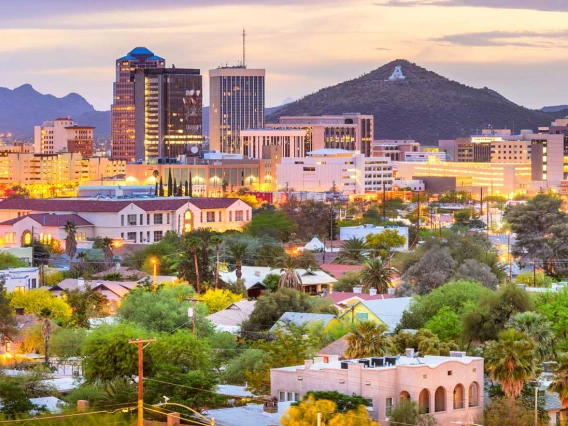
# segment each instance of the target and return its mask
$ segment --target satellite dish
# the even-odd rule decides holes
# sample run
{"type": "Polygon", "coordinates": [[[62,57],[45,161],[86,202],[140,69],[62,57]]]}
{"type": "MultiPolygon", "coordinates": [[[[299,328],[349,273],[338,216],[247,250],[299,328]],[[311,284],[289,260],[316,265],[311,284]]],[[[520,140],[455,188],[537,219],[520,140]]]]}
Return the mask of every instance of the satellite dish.
{"type": "Polygon", "coordinates": [[[190,151],[192,152],[190,153],[197,154],[199,150],[198,149],[196,146],[192,146],[194,147],[191,147],[190,151]]]}

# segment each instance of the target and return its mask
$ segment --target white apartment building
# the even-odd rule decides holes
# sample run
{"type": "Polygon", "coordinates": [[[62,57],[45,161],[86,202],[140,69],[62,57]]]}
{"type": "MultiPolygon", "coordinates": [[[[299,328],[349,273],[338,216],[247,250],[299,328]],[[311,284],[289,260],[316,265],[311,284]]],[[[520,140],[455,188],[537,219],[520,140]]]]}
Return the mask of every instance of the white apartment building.
{"type": "Polygon", "coordinates": [[[94,127],[88,126],[79,126],[77,122],[68,117],[66,118],[58,118],[53,121],[45,121],[42,126],[34,126],[34,152],[37,154],[54,154],[64,152],[79,152],[84,156],[88,157],[92,156],[93,146],[93,133],[94,127]]]}
{"type": "Polygon", "coordinates": [[[39,288],[39,268],[35,267],[22,267],[20,268],[12,268],[0,271],[0,278],[5,281],[4,287],[7,292],[24,292],[28,290],[39,288]]]}
{"type": "Polygon", "coordinates": [[[240,153],[245,157],[256,159],[263,159],[263,147],[270,146],[276,146],[281,147],[282,157],[305,157],[306,130],[302,129],[278,129],[266,128],[264,129],[254,129],[240,130],[241,140],[240,153]]]}
{"type": "Polygon", "coordinates": [[[361,194],[374,192],[385,189],[389,191],[392,187],[393,176],[391,160],[386,157],[367,157],[357,151],[350,151],[339,149],[322,149],[310,152],[306,158],[283,158],[281,163],[277,167],[277,182],[280,187],[286,186],[298,191],[311,191],[316,192],[329,191],[334,185],[339,192],[346,194],[361,194]]]}
{"type": "Polygon", "coordinates": [[[160,241],[169,230],[180,234],[199,228],[207,228],[221,232],[240,229],[251,220],[252,208],[238,198],[202,198],[173,197],[169,198],[141,199],[7,199],[0,201],[0,244],[5,247],[18,247],[29,244],[35,239],[64,248],[66,233],[64,228],[68,220],[76,224],[78,247],[97,236],[108,237],[126,244],[148,244],[160,241]]]}

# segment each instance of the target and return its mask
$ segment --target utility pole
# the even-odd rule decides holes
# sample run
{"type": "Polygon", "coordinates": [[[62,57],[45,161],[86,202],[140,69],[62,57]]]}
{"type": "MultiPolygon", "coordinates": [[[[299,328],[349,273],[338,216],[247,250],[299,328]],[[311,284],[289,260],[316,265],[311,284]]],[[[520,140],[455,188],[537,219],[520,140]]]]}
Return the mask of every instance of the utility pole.
{"type": "Polygon", "coordinates": [[[420,241],[420,201],[420,192],[417,193],[418,197],[418,206],[417,213],[418,211],[417,222],[417,245],[420,241]]]}
{"type": "Polygon", "coordinates": [[[483,216],[483,187],[481,187],[480,190],[480,216],[483,216]]]}
{"type": "Polygon", "coordinates": [[[535,396],[534,415],[534,426],[538,426],[538,392],[539,390],[538,383],[537,381],[537,385],[535,388],[535,396]]]}
{"type": "Polygon", "coordinates": [[[149,343],[157,341],[154,337],[153,339],[143,339],[129,340],[128,343],[131,344],[136,344],[138,347],[138,405],[137,403],[138,411],[137,426],[143,426],[144,421],[143,418],[143,350],[149,343]]]}
{"type": "MultiPolygon", "coordinates": [[[[330,220],[330,245],[331,251],[333,254],[333,217],[334,213],[333,208],[333,197],[331,200],[330,220]]],[[[324,245],[324,253],[325,251],[325,243],[324,245]]]]}
{"type": "Polygon", "coordinates": [[[385,182],[383,181],[383,216],[383,221],[385,217],[386,219],[386,197],[385,186],[385,182]]]}

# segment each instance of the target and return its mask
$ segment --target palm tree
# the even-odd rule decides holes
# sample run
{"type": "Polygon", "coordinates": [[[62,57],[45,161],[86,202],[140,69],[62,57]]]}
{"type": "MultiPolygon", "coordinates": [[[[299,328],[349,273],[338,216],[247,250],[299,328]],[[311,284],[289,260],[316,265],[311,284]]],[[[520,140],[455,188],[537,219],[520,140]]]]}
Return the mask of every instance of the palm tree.
{"type": "Polygon", "coordinates": [[[520,332],[524,332],[528,338],[532,340],[535,344],[535,355],[539,361],[549,361],[554,355],[554,334],[551,329],[552,324],[544,315],[531,311],[519,313],[513,317],[511,322],[507,324],[507,328],[512,328],[520,332]]]}
{"type": "Polygon", "coordinates": [[[365,292],[369,292],[369,289],[376,288],[379,294],[386,294],[394,273],[394,269],[388,266],[388,261],[384,260],[379,257],[375,257],[369,259],[364,262],[364,267],[360,273],[360,275],[363,286],[365,292]]]}
{"type": "Polygon", "coordinates": [[[558,357],[558,363],[554,370],[554,377],[551,383],[548,388],[549,391],[558,393],[559,398],[562,403],[563,408],[568,408],[568,354],[563,354],[558,357]]]}
{"type": "Polygon", "coordinates": [[[88,266],[87,261],[87,253],[84,251],[77,254],[77,261],[75,265],[75,269],[80,273],[81,273],[87,270],[88,266]]]}
{"type": "Polygon", "coordinates": [[[351,264],[358,265],[364,262],[366,258],[365,255],[365,251],[367,248],[365,241],[362,238],[352,237],[342,243],[342,248],[337,257],[336,261],[341,264],[351,264]]]}
{"type": "Polygon", "coordinates": [[[215,291],[218,287],[219,271],[219,247],[223,240],[220,236],[219,234],[214,234],[211,239],[211,243],[215,246],[216,261],[215,274],[215,291]]]}
{"type": "Polygon", "coordinates": [[[349,359],[359,358],[373,356],[382,356],[387,353],[390,345],[388,338],[385,334],[388,330],[387,325],[380,323],[376,323],[369,321],[361,321],[351,326],[350,334],[345,337],[349,345],[345,353],[345,357],[349,359]]]}
{"type": "Polygon", "coordinates": [[[248,253],[249,248],[247,242],[233,241],[228,244],[228,249],[230,254],[235,258],[237,282],[240,284],[242,275],[242,260],[248,253]]]}
{"type": "Polygon", "coordinates": [[[44,337],[45,357],[45,366],[49,365],[49,341],[51,336],[52,330],[51,319],[53,312],[48,308],[43,307],[38,316],[43,321],[41,329],[44,337]]]}
{"type": "Polygon", "coordinates": [[[504,392],[511,401],[517,398],[522,390],[525,382],[535,377],[534,344],[525,334],[513,329],[503,330],[499,335],[499,342],[493,341],[488,344],[485,352],[486,366],[492,380],[500,382],[504,392]]]}
{"type": "Polygon", "coordinates": [[[104,257],[105,264],[108,269],[112,265],[114,256],[112,246],[113,248],[113,242],[112,238],[108,237],[104,237],[102,241],[104,257]]]}
{"type": "Polygon", "coordinates": [[[278,258],[276,262],[277,266],[281,267],[281,272],[284,272],[280,279],[278,283],[278,288],[288,288],[296,290],[301,291],[302,287],[302,283],[301,278],[296,270],[297,264],[297,259],[287,254],[283,256],[278,258]]]}
{"type": "Polygon", "coordinates": [[[74,222],[68,220],[65,225],[64,229],[67,235],[65,241],[65,251],[71,262],[73,259],[77,251],[76,230],[76,226],[74,222]]]}

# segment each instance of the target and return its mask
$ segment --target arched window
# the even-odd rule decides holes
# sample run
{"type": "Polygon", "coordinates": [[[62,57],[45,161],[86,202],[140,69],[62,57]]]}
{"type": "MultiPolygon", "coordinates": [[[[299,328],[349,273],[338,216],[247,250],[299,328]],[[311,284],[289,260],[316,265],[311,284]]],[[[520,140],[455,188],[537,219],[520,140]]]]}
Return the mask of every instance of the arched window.
{"type": "Polygon", "coordinates": [[[453,406],[454,410],[459,409],[463,409],[465,406],[464,389],[463,385],[459,384],[454,388],[453,395],[453,406]]]}
{"type": "Polygon", "coordinates": [[[444,387],[441,386],[436,389],[435,396],[435,412],[442,412],[446,411],[446,391],[444,387]]]}
{"type": "Polygon", "coordinates": [[[32,235],[30,231],[27,230],[23,233],[22,238],[22,245],[23,245],[27,246],[32,244],[32,235]]]}
{"type": "Polygon", "coordinates": [[[406,391],[402,391],[399,396],[399,402],[400,402],[407,399],[410,400],[410,394],[406,391]]]}
{"type": "Polygon", "coordinates": [[[194,227],[193,222],[193,215],[191,211],[190,210],[186,210],[184,214],[184,218],[183,233],[187,233],[192,231],[194,227]]]}
{"type": "Polygon", "coordinates": [[[475,407],[479,405],[479,384],[476,382],[472,382],[469,388],[469,407],[475,407]]]}
{"type": "Polygon", "coordinates": [[[424,389],[420,392],[419,397],[419,409],[421,413],[429,413],[430,411],[430,397],[428,389],[424,389]]]}

